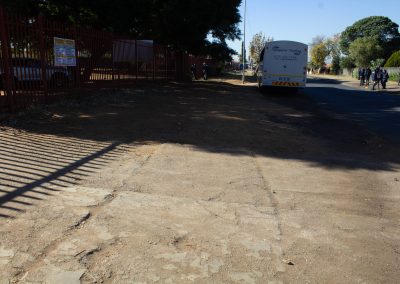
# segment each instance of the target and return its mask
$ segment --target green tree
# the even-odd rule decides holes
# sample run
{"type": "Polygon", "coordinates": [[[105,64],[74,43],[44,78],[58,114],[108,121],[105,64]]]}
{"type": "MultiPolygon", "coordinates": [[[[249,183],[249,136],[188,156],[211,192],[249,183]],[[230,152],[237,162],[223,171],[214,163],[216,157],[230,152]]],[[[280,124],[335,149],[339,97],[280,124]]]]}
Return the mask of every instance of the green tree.
{"type": "Polygon", "coordinates": [[[349,56],[354,59],[355,64],[359,67],[364,67],[369,66],[371,61],[379,58],[382,53],[382,48],[379,44],[378,39],[369,37],[365,37],[363,38],[358,38],[350,44],[349,49],[349,56]]]}
{"type": "Polygon", "coordinates": [[[335,74],[339,74],[341,69],[341,57],[337,55],[336,55],[332,58],[332,62],[331,71],[335,74]]]}
{"type": "Polygon", "coordinates": [[[400,50],[395,52],[394,52],[387,61],[385,65],[385,67],[400,67],[400,50]]]}
{"type": "Polygon", "coordinates": [[[382,67],[384,65],[385,61],[385,59],[381,58],[377,58],[379,59],[372,60],[370,63],[371,67],[373,68],[382,67]]]}
{"type": "Polygon", "coordinates": [[[324,41],[326,45],[329,52],[329,56],[333,59],[335,57],[340,57],[341,53],[340,40],[340,34],[336,34],[333,36],[328,38],[324,41]]]}
{"type": "Polygon", "coordinates": [[[232,49],[227,46],[226,42],[222,42],[215,41],[211,42],[207,42],[202,53],[205,54],[209,55],[214,59],[218,61],[225,62],[231,61],[232,59],[232,55],[236,55],[237,53],[236,51],[232,49]]]}
{"type": "Polygon", "coordinates": [[[325,65],[325,61],[327,57],[329,54],[329,50],[325,42],[321,42],[321,43],[314,45],[311,50],[311,60],[316,67],[317,65],[319,69],[325,65]]]}
{"type": "Polygon", "coordinates": [[[341,57],[340,38],[340,34],[336,34],[326,39],[325,43],[329,52],[329,56],[328,57],[331,61],[331,71],[335,74],[339,74],[341,69],[341,64],[340,66],[341,61],[341,57]]]}
{"type": "Polygon", "coordinates": [[[313,47],[322,43],[326,41],[326,37],[323,35],[319,35],[315,36],[313,39],[312,37],[312,41],[310,45],[312,47],[313,47]]]}
{"type": "Polygon", "coordinates": [[[346,57],[342,57],[340,61],[340,65],[341,69],[352,69],[356,67],[354,60],[354,59],[349,56],[344,56],[346,57]]]}
{"type": "Polygon", "coordinates": [[[260,55],[265,46],[266,40],[265,36],[262,32],[258,32],[260,33],[255,34],[252,39],[250,43],[250,56],[253,62],[258,63],[259,63],[260,57],[260,55]]]}
{"type": "Polygon", "coordinates": [[[371,38],[375,38],[380,46],[384,49],[382,51],[385,58],[389,57],[390,55],[396,48],[400,42],[400,37],[399,28],[398,24],[393,22],[389,18],[381,16],[372,16],[360,20],[356,22],[352,25],[348,27],[342,32],[341,36],[340,45],[343,53],[348,55],[350,51],[350,45],[357,39],[366,37],[371,38]]]}
{"type": "Polygon", "coordinates": [[[307,68],[312,69],[318,69],[318,67],[314,62],[310,61],[309,61],[307,65],[307,68]]]}
{"type": "Polygon", "coordinates": [[[125,35],[130,35],[139,39],[154,39],[157,43],[167,44],[176,50],[186,50],[196,54],[203,52],[208,47],[215,49],[216,45],[232,55],[232,50],[227,48],[226,40],[240,39],[240,31],[238,25],[241,19],[239,9],[242,0],[145,0],[87,0],[83,1],[79,0],[1,0],[1,4],[14,12],[35,15],[40,12],[49,18],[62,22],[109,31],[125,35]],[[209,36],[214,37],[213,43],[208,40],[209,36]]]}

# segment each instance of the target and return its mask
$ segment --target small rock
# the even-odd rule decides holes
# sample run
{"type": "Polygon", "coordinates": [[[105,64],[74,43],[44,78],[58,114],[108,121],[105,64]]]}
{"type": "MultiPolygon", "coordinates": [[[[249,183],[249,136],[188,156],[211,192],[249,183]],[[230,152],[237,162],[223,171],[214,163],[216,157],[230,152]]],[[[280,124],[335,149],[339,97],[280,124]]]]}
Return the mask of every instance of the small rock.
{"type": "Polygon", "coordinates": [[[400,180],[397,178],[395,178],[394,181],[399,182],[400,180]]]}
{"type": "Polygon", "coordinates": [[[294,264],[291,260],[285,259],[282,261],[287,264],[288,265],[289,265],[293,266],[294,264]]]}

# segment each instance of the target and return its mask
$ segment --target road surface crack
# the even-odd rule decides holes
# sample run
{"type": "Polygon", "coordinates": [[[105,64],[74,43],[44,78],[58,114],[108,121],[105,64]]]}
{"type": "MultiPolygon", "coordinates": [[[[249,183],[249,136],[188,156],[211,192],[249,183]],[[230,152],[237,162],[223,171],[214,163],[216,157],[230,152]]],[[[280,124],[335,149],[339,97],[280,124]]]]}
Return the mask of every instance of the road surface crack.
{"type": "Polygon", "coordinates": [[[275,244],[273,248],[273,253],[277,256],[276,263],[276,268],[277,270],[276,275],[280,273],[285,271],[284,265],[282,267],[282,262],[285,257],[285,254],[283,250],[282,239],[282,223],[278,207],[278,202],[274,196],[273,189],[269,186],[267,181],[263,175],[262,168],[257,157],[254,153],[251,153],[258,174],[261,181],[263,190],[267,193],[268,197],[270,200],[272,207],[272,212],[268,213],[269,218],[271,215],[275,220],[276,225],[275,236],[275,244]]]}

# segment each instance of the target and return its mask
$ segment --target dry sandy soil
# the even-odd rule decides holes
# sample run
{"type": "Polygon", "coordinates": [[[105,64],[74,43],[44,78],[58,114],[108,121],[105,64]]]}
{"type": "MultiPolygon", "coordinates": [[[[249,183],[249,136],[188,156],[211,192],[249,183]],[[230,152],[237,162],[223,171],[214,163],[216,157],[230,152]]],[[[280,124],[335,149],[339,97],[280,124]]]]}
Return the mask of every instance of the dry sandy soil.
{"type": "Polygon", "coordinates": [[[79,101],[71,100],[42,109],[32,109],[2,124],[0,130],[0,283],[397,283],[400,278],[400,153],[399,148],[359,126],[315,108],[301,96],[263,97],[250,85],[242,86],[234,79],[184,84],[143,85],[119,90],[107,90],[79,101]]]}

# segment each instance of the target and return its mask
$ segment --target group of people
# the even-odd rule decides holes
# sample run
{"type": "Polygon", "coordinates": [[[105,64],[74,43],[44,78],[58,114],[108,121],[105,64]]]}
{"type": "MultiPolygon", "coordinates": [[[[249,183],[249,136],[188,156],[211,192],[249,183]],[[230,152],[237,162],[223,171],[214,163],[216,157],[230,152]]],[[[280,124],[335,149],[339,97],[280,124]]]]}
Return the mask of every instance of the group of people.
{"type": "MultiPolygon", "coordinates": [[[[203,79],[206,80],[208,79],[208,69],[209,69],[208,65],[204,62],[202,65],[202,69],[203,79]]],[[[191,71],[192,79],[197,80],[197,68],[196,64],[192,64],[191,67],[191,71]]]]}
{"type": "Polygon", "coordinates": [[[369,86],[372,81],[373,85],[372,90],[376,90],[375,89],[376,86],[379,90],[381,84],[383,89],[386,89],[386,85],[389,79],[389,75],[387,71],[387,70],[380,68],[382,67],[378,67],[374,70],[373,70],[369,67],[365,68],[359,68],[358,73],[358,78],[360,81],[360,86],[369,86]]]}

